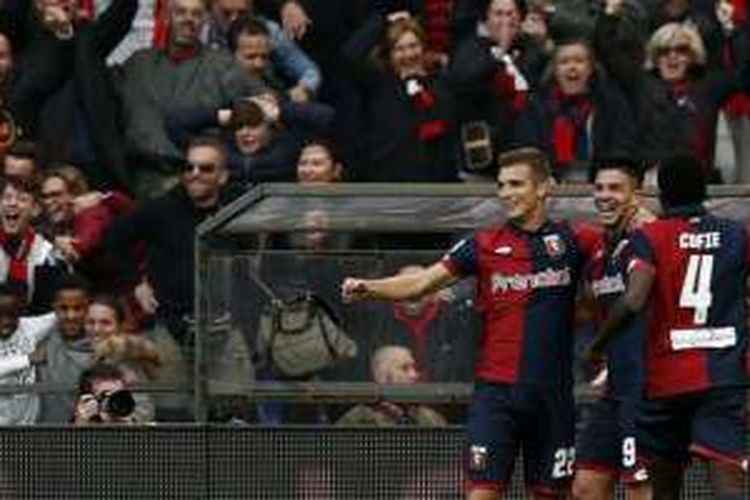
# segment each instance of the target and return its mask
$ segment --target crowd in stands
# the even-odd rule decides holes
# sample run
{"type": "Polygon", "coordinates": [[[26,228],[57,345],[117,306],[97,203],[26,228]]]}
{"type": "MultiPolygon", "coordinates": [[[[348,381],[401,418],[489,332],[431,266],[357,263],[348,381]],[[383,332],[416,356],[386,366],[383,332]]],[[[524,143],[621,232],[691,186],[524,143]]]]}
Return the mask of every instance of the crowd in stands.
{"type": "MultiPolygon", "coordinates": [[[[18,397],[0,393],[0,424],[110,421],[108,395],[139,382],[185,383],[193,340],[194,236],[197,225],[258,182],[494,182],[497,155],[516,146],[537,146],[550,156],[559,182],[588,182],[590,162],[601,157],[633,157],[648,171],[674,152],[692,152],[718,184],[750,181],[750,61],[747,2],[739,0],[1,0],[0,11],[0,385],[13,386],[44,382],[69,390],[18,397]],[[717,125],[729,127],[728,139],[717,142],[717,125]]],[[[373,361],[373,378],[380,381],[385,354],[410,358],[409,379],[464,379],[430,373],[446,341],[432,346],[425,333],[449,300],[438,297],[419,304],[400,304],[389,319],[391,335],[382,342],[411,346],[413,351],[392,347],[373,361]]],[[[234,364],[213,380],[251,381],[251,355],[241,333],[219,323],[216,349],[234,364]]],[[[180,397],[136,395],[128,421],[190,418],[188,401],[180,397]]],[[[304,240],[281,245],[311,250],[348,244],[313,233],[304,240]]],[[[380,420],[385,405],[347,414],[380,420]]],[[[450,369],[471,373],[470,365],[450,369]]]]}

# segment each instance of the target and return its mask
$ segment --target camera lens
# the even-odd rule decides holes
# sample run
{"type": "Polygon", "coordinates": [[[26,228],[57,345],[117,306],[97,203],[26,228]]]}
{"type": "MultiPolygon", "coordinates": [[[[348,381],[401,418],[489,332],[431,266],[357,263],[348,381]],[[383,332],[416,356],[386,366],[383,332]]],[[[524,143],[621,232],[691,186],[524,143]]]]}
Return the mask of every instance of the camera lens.
{"type": "Polygon", "coordinates": [[[131,392],[127,390],[118,390],[108,395],[102,402],[102,406],[105,412],[111,416],[116,417],[125,417],[131,414],[135,408],[135,401],[131,392]]]}

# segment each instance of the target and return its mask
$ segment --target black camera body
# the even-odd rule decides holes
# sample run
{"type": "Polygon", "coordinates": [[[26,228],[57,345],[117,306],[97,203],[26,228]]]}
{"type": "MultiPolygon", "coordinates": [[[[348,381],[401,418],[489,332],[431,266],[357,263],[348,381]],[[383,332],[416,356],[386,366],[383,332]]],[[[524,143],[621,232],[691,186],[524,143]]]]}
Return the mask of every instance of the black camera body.
{"type": "Polygon", "coordinates": [[[97,397],[97,401],[99,406],[99,413],[105,413],[110,417],[121,418],[127,417],[134,412],[136,403],[133,395],[130,391],[124,389],[111,392],[107,392],[97,397]]]}

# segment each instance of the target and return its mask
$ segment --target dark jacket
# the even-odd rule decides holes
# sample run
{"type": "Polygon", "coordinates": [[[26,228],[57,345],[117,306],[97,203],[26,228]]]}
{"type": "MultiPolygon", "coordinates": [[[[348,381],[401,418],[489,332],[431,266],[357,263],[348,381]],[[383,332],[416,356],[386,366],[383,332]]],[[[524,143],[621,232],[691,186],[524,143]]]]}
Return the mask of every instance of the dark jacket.
{"type": "MultiPolygon", "coordinates": [[[[485,121],[492,128],[494,150],[498,152],[506,149],[511,145],[517,119],[526,103],[526,91],[516,94],[506,85],[512,81],[504,62],[496,60],[492,53],[494,42],[486,37],[472,36],[460,42],[453,56],[449,69],[450,82],[456,97],[457,120],[462,123],[477,121],[485,121]]],[[[529,91],[535,89],[541,77],[547,57],[538,42],[527,36],[521,35],[516,38],[508,53],[513,60],[514,66],[519,70],[527,84],[529,91]]]]}
{"type": "Polygon", "coordinates": [[[157,317],[162,319],[174,335],[179,337],[184,327],[182,320],[183,315],[192,313],[194,292],[194,244],[196,227],[209,216],[217,212],[222,205],[230,200],[231,195],[229,190],[217,206],[205,209],[195,207],[184,188],[180,185],[161,196],[147,201],[115,222],[106,233],[105,245],[113,252],[123,248],[131,248],[137,242],[145,242],[147,258],[147,275],[154,288],[159,305],[157,311],[157,317]]]}
{"type": "MultiPolygon", "coordinates": [[[[127,190],[131,188],[131,178],[126,163],[124,146],[118,123],[117,101],[109,82],[106,66],[106,56],[116,47],[129,31],[138,7],[138,0],[119,0],[112,3],[94,22],[78,24],[72,43],[72,61],[66,81],[44,105],[39,118],[38,139],[42,148],[43,160],[69,161],[84,167],[89,180],[99,185],[120,186],[127,190]]],[[[39,31],[38,21],[34,21],[37,25],[34,29],[39,31]]]]}
{"type": "MultiPolygon", "coordinates": [[[[280,106],[280,124],[274,131],[270,144],[258,153],[251,155],[242,153],[237,147],[231,130],[225,132],[225,139],[229,153],[229,168],[233,180],[244,183],[275,182],[294,181],[296,177],[296,166],[300,150],[307,140],[327,133],[334,117],[334,110],[329,106],[317,103],[297,103],[285,100],[280,106]]],[[[219,129],[216,109],[197,107],[171,113],[167,117],[166,124],[170,139],[183,149],[191,139],[207,129],[219,129]]]]}
{"type": "MultiPolygon", "coordinates": [[[[589,98],[594,102],[594,109],[590,132],[591,151],[589,158],[576,158],[576,161],[586,163],[595,158],[600,157],[628,155],[635,150],[635,128],[631,112],[627,102],[618,89],[605,79],[596,76],[590,86],[589,98]]],[[[540,89],[532,95],[529,105],[522,114],[518,123],[516,136],[518,145],[539,147],[547,152],[554,159],[556,154],[554,131],[555,111],[558,107],[554,103],[553,89],[547,86],[540,89]]],[[[556,172],[562,172],[563,165],[555,165],[556,172]]]]}
{"type": "Polygon", "coordinates": [[[376,339],[376,345],[395,345],[408,346],[415,357],[422,381],[427,382],[471,382],[473,379],[480,325],[472,300],[463,298],[452,302],[434,301],[427,304],[418,316],[410,316],[400,304],[382,306],[382,316],[368,318],[371,329],[367,332],[376,339]]]}
{"type": "Polygon", "coordinates": [[[364,180],[392,182],[405,181],[451,181],[456,180],[454,114],[453,97],[445,77],[440,74],[434,74],[418,79],[416,86],[400,79],[390,68],[364,64],[371,50],[379,41],[385,28],[386,19],[381,16],[374,16],[350,38],[344,48],[344,55],[359,77],[364,94],[364,148],[366,156],[362,161],[364,168],[358,176],[364,180]],[[416,93],[408,91],[409,87],[422,89],[416,93]]]}
{"type": "Polygon", "coordinates": [[[67,77],[69,67],[72,61],[72,41],[59,40],[52,33],[45,29],[39,29],[30,34],[29,28],[35,23],[29,22],[31,14],[31,0],[7,0],[0,11],[0,30],[10,41],[13,53],[13,68],[8,82],[0,91],[4,108],[8,108],[17,126],[17,137],[33,139],[36,134],[38,116],[40,107],[63,83],[67,77]]]}
{"type": "Polygon", "coordinates": [[[622,50],[612,50],[613,45],[618,48],[635,46],[638,42],[637,34],[628,28],[628,16],[602,16],[597,21],[595,33],[595,48],[608,73],[618,85],[630,103],[636,123],[638,149],[636,153],[640,159],[652,164],[675,154],[690,151],[712,170],[718,112],[734,92],[748,88],[750,80],[746,37],[739,31],[732,37],[724,41],[725,47],[735,55],[734,65],[730,68],[709,65],[709,71],[695,71],[689,75],[689,80],[679,87],[660,79],[656,71],[642,70],[637,57],[625,57],[622,50]]]}

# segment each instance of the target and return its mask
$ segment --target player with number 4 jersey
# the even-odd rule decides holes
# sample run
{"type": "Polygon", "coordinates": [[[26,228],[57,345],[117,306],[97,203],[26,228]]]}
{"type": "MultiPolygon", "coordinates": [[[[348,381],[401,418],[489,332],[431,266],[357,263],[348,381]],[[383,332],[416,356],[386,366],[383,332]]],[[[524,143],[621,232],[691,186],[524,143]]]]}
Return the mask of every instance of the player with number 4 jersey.
{"type": "Polygon", "coordinates": [[[692,455],[712,462],[715,496],[726,500],[745,498],[742,490],[747,467],[744,410],[746,395],[746,283],[748,271],[748,239],[744,228],[739,222],[710,215],[702,205],[707,195],[703,166],[691,158],[674,158],[660,166],[658,177],[663,214],[658,220],[644,226],[633,235],[629,286],[604,322],[591,349],[594,356],[602,351],[608,340],[630,320],[649,301],[646,366],[646,398],[639,419],[639,445],[652,456],[651,469],[655,498],[678,498],[682,478],[675,467],[692,455]]]}

